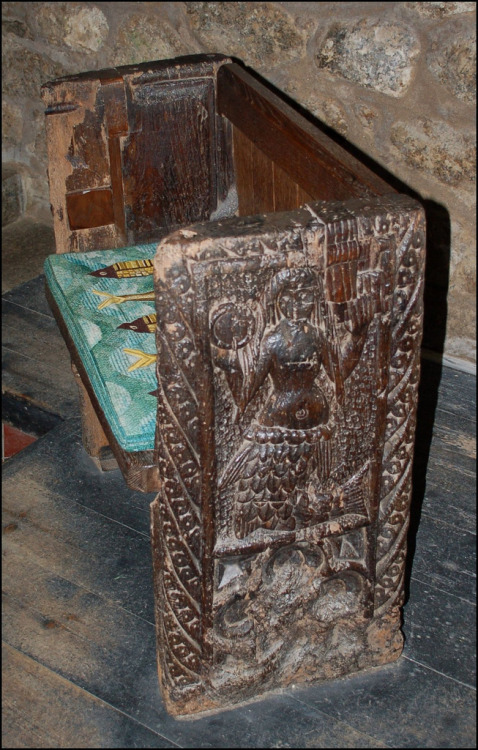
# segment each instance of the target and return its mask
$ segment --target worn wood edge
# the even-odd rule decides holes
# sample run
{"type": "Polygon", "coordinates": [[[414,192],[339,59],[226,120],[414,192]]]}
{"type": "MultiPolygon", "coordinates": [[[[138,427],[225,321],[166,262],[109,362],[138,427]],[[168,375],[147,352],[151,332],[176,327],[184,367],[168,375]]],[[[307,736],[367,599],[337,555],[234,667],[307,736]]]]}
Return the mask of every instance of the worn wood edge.
{"type": "Polygon", "coordinates": [[[69,351],[73,362],[77,369],[80,377],[94,408],[99,421],[127,484],[133,490],[140,491],[146,493],[156,491],[161,487],[157,469],[153,459],[153,451],[127,452],[120,446],[114,435],[108,422],[105,417],[70,334],[51,292],[46,283],[45,288],[46,296],[69,351]]]}
{"type": "Polygon", "coordinates": [[[316,213],[330,212],[331,216],[322,220],[334,222],[333,214],[339,208],[344,211],[344,217],[352,218],[355,210],[363,210],[366,215],[373,216],[381,210],[397,211],[401,209],[410,213],[417,210],[422,211],[421,203],[405,194],[392,192],[383,196],[353,197],[346,201],[311,201],[296,209],[278,212],[261,213],[256,215],[234,216],[212,221],[197,222],[172,231],[158,242],[154,260],[154,283],[166,283],[168,274],[177,264],[178,270],[183,264],[198,263],[210,264],[210,257],[201,258],[202,251],[207,250],[212,233],[226,243],[227,250],[233,253],[235,245],[243,240],[245,236],[252,238],[260,237],[263,233],[270,232],[273,225],[275,231],[296,226],[298,222],[313,219],[316,213]]]}
{"type": "Polygon", "coordinates": [[[424,276],[426,245],[426,220],[424,208],[414,200],[415,208],[408,213],[408,224],[395,247],[395,280],[391,313],[390,346],[386,393],[386,413],[388,417],[384,435],[384,446],[382,451],[376,555],[376,571],[374,611],[377,615],[401,609],[404,603],[404,583],[410,510],[412,499],[412,481],[420,373],[420,350],[423,334],[424,276]],[[404,418],[393,412],[397,405],[406,404],[404,418]],[[394,362],[396,356],[403,353],[402,364],[394,362]],[[402,451],[404,457],[395,465],[396,458],[402,451]]]}
{"type": "Polygon", "coordinates": [[[188,77],[196,77],[201,66],[204,71],[209,71],[213,76],[216,66],[232,60],[226,55],[215,53],[204,53],[200,54],[185,55],[177,57],[99,69],[95,71],[88,71],[64,76],[45,82],[41,87],[41,95],[47,103],[54,89],[66,83],[84,83],[96,80],[104,84],[115,82],[127,76],[144,76],[144,83],[152,76],[161,76],[166,80],[174,80],[179,79],[183,76],[188,77]],[[177,70],[180,65],[182,70],[177,70]]]}

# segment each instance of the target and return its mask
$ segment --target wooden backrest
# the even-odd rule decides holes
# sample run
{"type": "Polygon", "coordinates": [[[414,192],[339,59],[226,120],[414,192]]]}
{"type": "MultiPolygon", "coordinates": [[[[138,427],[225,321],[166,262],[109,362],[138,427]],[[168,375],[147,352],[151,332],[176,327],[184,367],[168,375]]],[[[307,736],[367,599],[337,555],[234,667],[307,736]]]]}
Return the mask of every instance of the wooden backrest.
{"type": "Polygon", "coordinates": [[[50,198],[58,253],[111,248],[159,239],[173,229],[188,223],[208,219],[226,199],[230,185],[231,128],[227,120],[216,116],[216,70],[229,59],[220,55],[201,55],[79,74],[49,82],[42,87],[42,95],[46,108],[46,126],[49,163],[50,198]]]}
{"type": "Polygon", "coordinates": [[[45,104],[51,205],[53,213],[57,252],[73,252],[158,241],[172,230],[191,223],[229,216],[292,210],[311,200],[345,200],[394,192],[390,186],[255,77],[223,55],[192,56],[84,73],[46,83],[41,90],[45,104]]]}
{"type": "Polygon", "coordinates": [[[240,215],[296,209],[309,200],[346,200],[358,197],[377,196],[393,192],[393,188],[341,147],[272,91],[236,63],[223,65],[218,72],[218,113],[226,117],[233,125],[233,150],[240,215]]]}
{"type": "Polygon", "coordinates": [[[50,198],[58,253],[72,252],[158,241],[172,230],[194,222],[230,216],[293,210],[312,200],[346,200],[395,192],[390,186],[244,68],[223,55],[197,55],[68,76],[43,85],[41,94],[46,105],[46,126],[49,163],[50,198]]]}

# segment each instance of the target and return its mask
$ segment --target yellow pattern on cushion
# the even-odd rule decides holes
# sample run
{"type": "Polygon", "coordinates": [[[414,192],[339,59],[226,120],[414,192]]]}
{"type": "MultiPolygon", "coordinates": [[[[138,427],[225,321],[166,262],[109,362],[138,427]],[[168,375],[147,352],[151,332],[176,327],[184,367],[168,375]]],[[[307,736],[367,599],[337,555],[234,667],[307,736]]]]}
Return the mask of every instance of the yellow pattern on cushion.
{"type": "Polygon", "coordinates": [[[71,335],[102,409],[119,444],[124,450],[133,452],[153,449],[156,419],[156,397],[150,393],[157,390],[156,367],[156,351],[154,330],[155,314],[152,263],[157,243],[104,251],[53,255],[48,257],[44,267],[47,283],[71,335]]]}

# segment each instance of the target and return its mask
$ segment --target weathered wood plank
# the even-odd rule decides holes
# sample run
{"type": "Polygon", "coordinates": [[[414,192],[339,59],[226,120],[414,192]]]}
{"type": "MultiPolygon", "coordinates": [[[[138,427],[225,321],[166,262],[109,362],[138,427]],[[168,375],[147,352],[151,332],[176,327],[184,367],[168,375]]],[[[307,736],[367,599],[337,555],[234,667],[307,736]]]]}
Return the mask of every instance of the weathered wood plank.
{"type": "Polygon", "coordinates": [[[451,413],[437,412],[433,438],[432,442],[441,447],[442,450],[462,455],[464,458],[468,458],[475,462],[476,458],[476,425],[472,420],[468,420],[451,413]],[[440,420],[441,414],[444,415],[440,420]]]}
{"type": "Polygon", "coordinates": [[[123,185],[128,242],[146,241],[159,234],[193,221],[206,220],[216,207],[215,145],[210,123],[214,122],[214,81],[209,78],[179,81],[143,82],[136,78],[125,82],[128,102],[129,133],[122,145],[123,185]]]}
{"type": "Polygon", "coordinates": [[[396,663],[331,683],[293,692],[295,698],[351,724],[359,730],[387,743],[390,747],[413,748],[442,748],[449,747],[476,748],[476,694],[473,689],[404,658],[400,658],[396,663]]]}
{"type": "Polygon", "coordinates": [[[411,562],[412,577],[442,591],[445,597],[450,594],[470,602],[474,602],[476,594],[476,535],[467,529],[454,527],[423,514],[420,520],[415,542],[415,552],[411,562]]]}
{"type": "Polygon", "coordinates": [[[466,400],[475,399],[475,388],[470,387],[475,378],[448,368],[441,368],[435,363],[422,360],[422,376],[418,412],[413,476],[414,494],[412,509],[416,515],[425,514],[437,520],[474,533],[476,520],[476,470],[475,463],[476,441],[476,429],[473,411],[467,416],[468,410],[463,408],[466,400]]]}
{"type": "Polygon", "coordinates": [[[451,413],[476,423],[476,376],[449,367],[443,366],[422,357],[421,364],[421,375],[419,393],[419,414],[421,409],[431,411],[438,410],[445,413],[451,413]]]}
{"type": "Polygon", "coordinates": [[[434,441],[449,450],[467,455],[471,458],[476,458],[476,421],[471,417],[469,418],[455,410],[443,408],[442,406],[446,393],[438,393],[438,403],[436,408],[428,410],[422,405],[417,424],[417,448],[427,448],[427,442],[434,441]]]}
{"type": "Polygon", "coordinates": [[[70,368],[70,358],[66,346],[59,332],[57,324],[53,318],[9,302],[2,299],[2,345],[13,351],[18,352],[42,363],[57,366],[61,372],[70,368]]]}
{"type": "Polygon", "coordinates": [[[101,514],[107,518],[129,527],[148,538],[149,534],[149,504],[154,498],[154,493],[134,492],[127,487],[119,470],[108,472],[100,472],[87,455],[82,445],[80,423],[79,419],[73,419],[60,425],[37,441],[33,454],[17,454],[14,463],[8,463],[4,468],[4,490],[14,500],[15,487],[21,476],[22,505],[29,504],[29,498],[35,499],[36,495],[45,496],[51,492],[72,502],[101,514]],[[68,471],[61,469],[67,465],[68,471]]]}
{"type": "Polygon", "coordinates": [[[2,300],[42,314],[52,318],[53,316],[45,296],[45,276],[41,274],[14,288],[2,295],[2,300]]]}
{"type": "Polygon", "coordinates": [[[57,575],[46,560],[39,559],[25,547],[17,547],[9,538],[5,562],[3,639],[9,644],[85,690],[131,715],[136,702],[146,700],[146,690],[150,693],[142,719],[148,714],[157,715],[156,703],[161,713],[161,701],[158,689],[155,685],[154,624],[137,617],[116,604],[71,581],[70,577],[57,575]],[[18,591],[18,575],[23,569],[30,578],[18,591]],[[147,677],[149,684],[139,689],[138,681],[147,677]]]}
{"type": "Polygon", "coordinates": [[[68,220],[67,192],[110,187],[111,183],[107,136],[104,120],[104,108],[97,107],[97,98],[101,96],[101,82],[98,76],[88,78],[71,80],[68,85],[61,83],[48,83],[41,90],[46,109],[46,137],[49,160],[50,202],[52,207],[57,252],[72,252],[82,250],[108,248],[120,245],[121,234],[113,224],[106,224],[112,217],[107,215],[102,225],[87,229],[71,230],[68,220]]]}
{"type": "MultiPolygon", "coordinates": [[[[148,534],[140,533],[121,522],[117,522],[76,502],[70,497],[59,494],[53,490],[62,473],[75,475],[76,467],[77,496],[86,490],[78,467],[70,466],[68,473],[64,470],[65,465],[53,450],[53,455],[46,453],[36,461],[37,451],[30,451],[21,465],[10,463],[6,468],[3,485],[5,524],[11,531],[11,537],[19,544],[25,544],[41,559],[45,560],[51,569],[93,592],[120,603],[125,607],[135,607],[135,613],[153,622],[152,585],[149,539],[148,534]],[[31,472],[24,471],[29,459],[31,472]],[[105,564],[111,576],[105,576],[105,564]]],[[[38,448],[48,435],[32,446],[38,448]]]]}
{"type": "Polygon", "coordinates": [[[465,528],[471,533],[476,533],[476,473],[467,472],[462,469],[457,471],[453,463],[453,458],[446,464],[436,460],[433,454],[428,459],[425,491],[421,505],[421,512],[430,516],[435,519],[459,528],[465,528]]]}
{"type": "Polygon", "coordinates": [[[475,625],[476,607],[474,602],[465,601],[451,594],[444,596],[443,592],[427,584],[417,580],[412,575],[409,598],[404,608],[403,625],[405,640],[404,655],[413,660],[442,674],[457,680],[472,687],[476,686],[476,630],[475,625]]]}
{"type": "Polygon", "coordinates": [[[58,414],[63,418],[67,418],[78,413],[78,399],[72,377],[64,380],[58,377],[58,372],[54,365],[44,364],[24,354],[2,347],[3,390],[18,398],[27,400],[40,409],[58,414]]]}
{"type": "Polygon", "coordinates": [[[429,445],[420,443],[417,447],[416,454],[417,465],[422,460],[422,456],[432,454],[436,461],[440,461],[444,465],[450,466],[458,474],[462,471],[469,475],[474,473],[476,468],[476,460],[474,439],[469,433],[468,435],[462,431],[453,433],[453,431],[448,435],[446,430],[440,430],[434,427],[433,436],[429,445]]]}
{"type": "MultiPolygon", "coordinates": [[[[46,302],[44,291],[44,276],[40,277],[21,286],[2,297],[2,392],[8,396],[13,403],[14,399],[19,399],[27,409],[36,413],[31,414],[32,422],[41,422],[41,412],[63,418],[67,418],[78,413],[78,394],[71,371],[70,356],[46,302]]],[[[8,409],[14,419],[14,409],[8,409]]]]}
{"type": "Polygon", "coordinates": [[[3,711],[2,716],[2,747],[19,748],[63,748],[174,747],[175,743],[154,732],[30,658],[6,644],[2,644],[3,711]]]}

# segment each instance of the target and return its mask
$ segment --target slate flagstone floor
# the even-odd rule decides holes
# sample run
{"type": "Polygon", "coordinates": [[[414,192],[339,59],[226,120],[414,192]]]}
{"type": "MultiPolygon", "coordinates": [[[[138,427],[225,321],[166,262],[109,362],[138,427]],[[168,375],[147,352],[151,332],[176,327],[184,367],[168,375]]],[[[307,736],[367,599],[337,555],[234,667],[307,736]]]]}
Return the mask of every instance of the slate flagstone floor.
{"type": "Polygon", "coordinates": [[[3,420],[36,439],[3,462],[3,644],[3,698],[2,747],[89,748],[175,747],[228,748],[368,748],[476,748],[475,701],[475,376],[423,360],[414,469],[414,492],[403,625],[406,641],[403,656],[393,665],[305,689],[297,688],[236,709],[191,721],[177,721],[167,715],[159,695],[156,672],[148,508],[153,496],[130,492],[118,471],[99,474],[82,449],[76,394],[67,351],[44,298],[41,274],[3,294],[3,420]]]}

